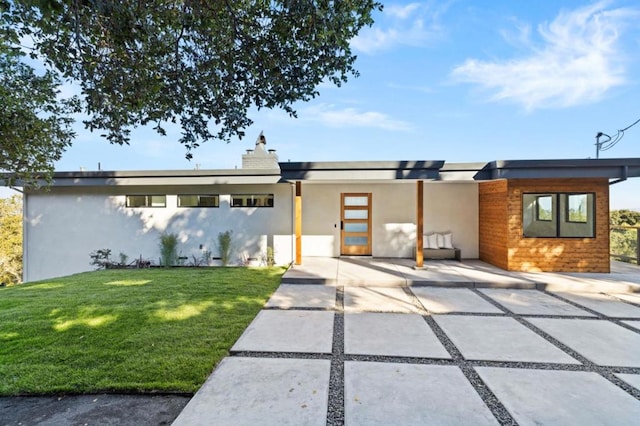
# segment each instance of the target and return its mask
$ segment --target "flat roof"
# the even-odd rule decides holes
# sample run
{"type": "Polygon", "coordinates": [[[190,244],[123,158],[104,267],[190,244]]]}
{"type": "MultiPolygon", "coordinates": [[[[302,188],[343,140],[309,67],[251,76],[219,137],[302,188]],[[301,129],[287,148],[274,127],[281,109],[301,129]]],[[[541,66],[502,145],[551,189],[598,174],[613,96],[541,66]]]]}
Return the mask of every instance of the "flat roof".
{"type": "Polygon", "coordinates": [[[596,178],[623,179],[640,176],[640,158],[619,158],[617,159],[563,159],[541,160],[503,160],[488,162],[460,163],[448,163],[440,161],[327,162],[310,162],[280,163],[283,179],[288,181],[301,180],[317,181],[346,180],[411,179],[416,180],[420,179],[440,181],[453,180],[469,180],[480,181],[485,180],[525,178],[529,179],[542,178],[596,178]]]}
{"type": "Polygon", "coordinates": [[[501,160],[489,162],[459,163],[448,163],[442,160],[434,161],[369,161],[327,162],[282,162],[279,169],[228,169],[206,170],[158,170],[136,171],[97,171],[55,172],[53,178],[53,187],[89,186],[182,185],[262,184],[287,183],[297,181],[322,182],[333,182],[342,181],[357,182],[366,181],[371,182],[409,180],[452,181],[479,181],[503,179],[576,178],[606,178],[612,180],[622,180],[634,177],[640,177],[640,158],[617,158],[615,159],[560,159],[538,160],[501,160]]]}
{"type": "Polygon", "coordinates": [[[399,180],[410,179],[417,180],[421,179],[428,180],[436,180],[440,170],[444,165],[445,161],[354,161],[352,162],[293,162],[279,163],[282,173],[282,179],[288,181],[304,180],[309,181],[325,181],[348,180],[356,181],[365,180],[399,180]]]}

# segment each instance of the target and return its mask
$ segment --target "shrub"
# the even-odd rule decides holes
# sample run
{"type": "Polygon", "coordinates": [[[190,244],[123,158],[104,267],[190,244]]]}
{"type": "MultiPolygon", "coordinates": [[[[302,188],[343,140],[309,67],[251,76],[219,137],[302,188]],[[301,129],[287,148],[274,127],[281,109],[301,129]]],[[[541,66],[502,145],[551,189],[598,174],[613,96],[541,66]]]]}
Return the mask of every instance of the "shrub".
{"type": "Polygon", "coordinates": [[[223,266],[228,266],[231,257],[232,245],[232,230],[227,230],[229,231],[222,232],[218,234],[218,246],[220,258],[223,266]]]}
{"type": "Polygon", "coordinates": [[[201,263],[206,266],[207,266],[211,265],[212,256],[212,252],[209,250],[203,250],[202,254],[201,263]]]}
{"type": "Polygon", "coordinates": [[[109,268],[112,264],[110,259],[111,249],[99,249],[90,253],[91,262],[89,264],[94,265],[98,268],[96,269],[109,268]]]}
{"type": "Polygon", "coordinates": [[[171,233],[163,233],[160,237],[160,259],[161,265],[167,267],[175,265],[177,262],[178,254],[177,250],[178,242],[178,235],[171,233]]]}

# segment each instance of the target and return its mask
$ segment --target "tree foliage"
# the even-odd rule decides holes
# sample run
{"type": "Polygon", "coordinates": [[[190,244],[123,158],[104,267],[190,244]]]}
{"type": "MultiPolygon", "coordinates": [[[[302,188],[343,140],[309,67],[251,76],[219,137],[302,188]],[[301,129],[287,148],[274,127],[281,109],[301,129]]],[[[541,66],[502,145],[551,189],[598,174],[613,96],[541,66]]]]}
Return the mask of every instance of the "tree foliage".
{"type": "MultiPolygon", "coordinates": [[[[623,260],[635,259],[637,255],[637,248],[639,243],[638,238],[638,234],[636,229],[611,229],[610,238],[611,254],[624,256],[623,260]]],[[[610,223],[612,227],[640,227],[640,212],[631,210],[613,210],[610,214],[610,223]]]]}
{"type": "Polygon", "coordinates": [[[23,232],[22,223],[22,196],[14,196],[10,198],[0,198],[0,284],[13,284],[20,283],[22,279],[22,236],[23,232]]]}
{"type": "Polygon", "coordinates": [[[22,62],[19,50],[9,48],[5,38],[0,35],[0,109],[0,172],[13,172],[5,178],[4,184],[9,186],[18,181],[24,186],[35,184],[40,179],[50,180],[54,167],[54,161],[60,159],[63,152],[71,143],[74,134],[71,128],[73,113],[78,111],[79,104],[77,98],[59,99],[59,81],[54,72],[48,71],[39,76],[32,67],[22,62]]]}
{"type": "Polygon", "coordinates": [[[372,25],[371,11],[382,8],[379,3],[369,0],[261,0],[257,1],[179,0],[150,1],[138,0],[75,0],[0,0],[6,9],[3,26],[12,30],[16,36],[33,39],[35,54],[63,75],[79,83],[82,90],[85,111],[89,117],[84,124],[91,130],[104,130],[104,136],[112,143],[129,144],[131,128],[151,124],[162,135],[166,123],[179,123],[182,129],[180,141],[187,149],[187,158],[191,157],[190,151],[204,141],[215,138],[228,141],[231,137],[244,135],[243,129],[253,122],[248,116],[249,107],[280,108],[295,116],[294,102],[309,100],[318,95],[317,86],[325,79],[339,86],[351,75],[357,75],[349,42],[363,26],[372,25]]]}

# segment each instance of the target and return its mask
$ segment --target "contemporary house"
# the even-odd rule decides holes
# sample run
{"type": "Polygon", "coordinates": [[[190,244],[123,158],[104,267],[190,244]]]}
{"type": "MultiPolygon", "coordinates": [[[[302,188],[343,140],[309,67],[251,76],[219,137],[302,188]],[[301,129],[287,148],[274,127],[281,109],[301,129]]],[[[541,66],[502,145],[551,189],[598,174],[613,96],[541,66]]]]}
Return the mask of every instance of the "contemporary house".
{"type": "Polygon", "coordinates": [[[418,268],[427,263],[436,240],[430,234],[445,234],[464,259],[480,259],[509,271],[546,271],[609,272],[609,185],[640,174],[640,159],[494,161],[489,163],[450,163],[440,161],[279,162],[275,150],[266,150],[266,139],[261,134],[254,148],[242,155],[242,168],[226,170],[56,172],[51,190],[24,190],[24,280],[30,281],[91,270],[89,252],[108,247],[115,253],[124,252],[131,258],[142,257],[157,261],[159,254],[159,237],[164,231],[178,234],[182,256],[199,256],[208,250],[217,255],[216,239],[220,232],[232,230],[235,263],[263,257],[271,247],[277,264],[301,263],[304,257],[372,256],[413,258],[418,268]]]}

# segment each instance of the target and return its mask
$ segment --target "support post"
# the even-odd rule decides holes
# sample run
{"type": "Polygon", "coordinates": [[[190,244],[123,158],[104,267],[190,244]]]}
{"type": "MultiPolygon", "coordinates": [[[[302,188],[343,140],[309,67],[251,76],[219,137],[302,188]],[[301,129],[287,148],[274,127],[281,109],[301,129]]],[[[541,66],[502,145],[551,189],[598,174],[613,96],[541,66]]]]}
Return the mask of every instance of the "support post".
{"type": "Polygon", "coordinates": [[[300,265],[302,264],[302,190],[301,181],[296,181],[295,186],[295,248],[296,252],[295,255],[295,264],[300,265]]]}
{"type": "Polygon", "coordinates": [[[423,268],[424,265],[423,260],[423,251],[424,245],[423,236],[424,220],[423,197],[424,199],[423,181],[418,179],[417,184],[417,210],[416,225],[417,223],[416,232],[416,268],[423,268]]]}

